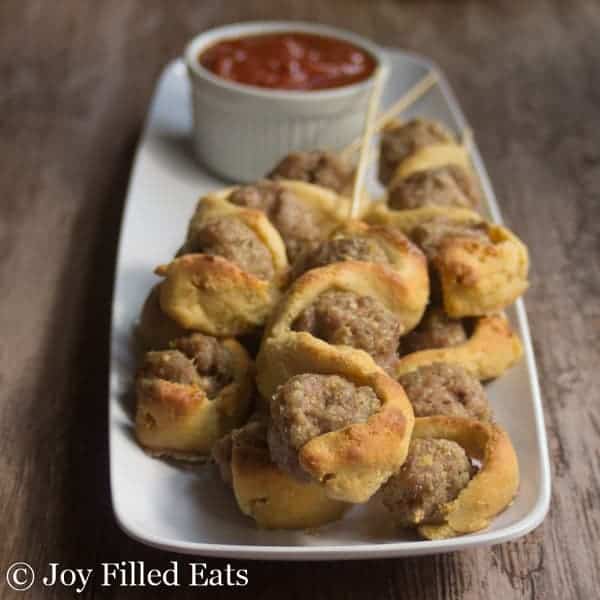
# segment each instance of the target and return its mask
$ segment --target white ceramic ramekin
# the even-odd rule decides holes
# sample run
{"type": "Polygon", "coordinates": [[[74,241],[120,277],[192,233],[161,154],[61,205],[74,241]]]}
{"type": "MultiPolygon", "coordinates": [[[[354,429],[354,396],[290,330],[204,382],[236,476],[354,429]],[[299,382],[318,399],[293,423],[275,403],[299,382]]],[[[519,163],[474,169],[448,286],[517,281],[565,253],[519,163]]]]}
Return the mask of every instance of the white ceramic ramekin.
{"type": "Polygon", "coordinates": [[[388,71],[384,57],[376,45],[355,34],[327,26],[300,22],[252,22],[225,26],[207,31],[194,38],[186,48],[185,57],[191,84],[193,115],[193,138],[196,155],[200,162],[218,175],[234,181],[251,181],[261,178],[284,156],[291,151],[319,149],[339,149],[361,134],[370,92],[374,81],[372,76],[362,82],[337,88],[315,91],[297,91],[273,90],[238,84],[218,77],[200,65],[198,55],[205,48],[223,39],[274,32],[295,31],[319,34],[348,41],[367,51],[377,59],[385,77],[388,71]]]}

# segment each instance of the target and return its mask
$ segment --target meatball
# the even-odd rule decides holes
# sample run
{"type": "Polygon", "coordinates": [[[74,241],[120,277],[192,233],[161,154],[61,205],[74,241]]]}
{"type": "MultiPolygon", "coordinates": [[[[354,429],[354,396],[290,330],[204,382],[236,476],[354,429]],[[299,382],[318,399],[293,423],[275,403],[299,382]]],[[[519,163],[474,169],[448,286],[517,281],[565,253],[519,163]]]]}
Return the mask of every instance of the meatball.
{"type": "Polygon", "coordinates": [[[443,242],[447,239],[454,238],[469,238],[487,244],[491,244],[487,231],[487,227],[485,223],[465,224],[453,223],[443,218],[437,218],[418,225],[411,232],[410,237],[421,249],[430,261],[435,259],[443,242]]]}
{"type": "Polygon", "coordinates": [[[322,238],[318,217],[313,210],[302,202],[291,192],[285,189],[275,182],[269,181],[263,181],[253,185],[242,186],[231,193],[228,199],[234,204],[264,211],[280,234],[285,244],[289,260],[292,262],[304,251],[315,246],[322,238]]]}
{"type": "Polygon", "coordinates": [[[415,172],[394,186],[389,192],[388,203],[390,208],[398,210],[413,209],[429,206],[449,206],[473,209],[479,205],[480,198],[478,187],[472,175],[468,173],[461,167],[450,165],[442,167],[415,172]]]}
{"type": "Polygon", "coordinates": [[[457,346],[467,341],[467,333],[462,319],[455,319],[448,317],[440,307],[432,306],[426,312],[418,326],[412,331],[401,339],[401,354],[407,354],[424,350],[457,346]]]}
{"type": "Polygon", "coordinates": [[[353,260],[379,263],[384,264],[389,263],[389,259],[380,244],[372,239],[361,237],[341,237],[321,242],[316,248],[301,257],[294,266],[294,277],[298,277],[304,272],[311,269],[325,266],[332,263],[353,260]]]}
{"type": "Polygon", "coordinates": [[[141,382],[147,382],[150,386],[155,379],[167,380],[175,383],[198,386],[204,391],[209,399],[216,397],[221,389],[232,381],[231,368],[231,358],[227,349],[222,346],[217,339],[197,333],[173,341],[171,350],[146,353],[139,377],[141,382]]]}
{"type": "Polygon", "coordinates": [[[340,194],[347,192],[351,189],[355,175],[353,166],[344,161],[334,153],[322,151],[312,151],[310,152],[297,152],[289,154],[277,164],[267,177],[274,180],[281,179],[299,180],[323,186],[340,194]]]}
{"type": "Polygon", "coordinates": [[[227,485],[232,486],[233,482],[231,465],[233,452],[234,448],[245,450],[256,448],[262,449],[267,447],[267,423],[266,419],[253,417],[247,424],[240,428],[233,430],[217,441],[212,448],[212,457],[218,467],[222,479],[227,485]]]}
{"type": "Polygon", "coordinates": [[[146,353],[140,375],[144,378],[156,378],[187,385],[200,385],[200,377],[192,362],[183,354],[176,350],[166,350],[164,351],[154,351],[146,353]]]}
{"type": "Polygon", "coordinates": [[[298,452],[310,440],[322,434],[341,429],[350,424],[364,422],[379,409],[381,402],[371,387],[358,387],[342,377],[335,375],[301,374],[293,377],[280,387],[270,401],[271,420],[268,432],[268,443],[272,459],[279,467],[299,479],[307,479],[307,475],[298,462],[298,452]]]}
{"type": "Polygon", "coordinates": [[[228,350],[216,338],[196,333],[178,339],[173,342],[173,346],[191,360],[201,379],[200,385],[206,392],[209,397],[216,396],[219,391],[233,379],[232,368],[232,359],[228,350]]]}
{"type": "Polygon", "coordinates": [[[455,442],[442,439],[417,439],[412,440],[406,461],[398,472],[388,480],[380,492],[383,503],[391,513],[394,520],[400,527],[412,527],[422,524],[439,524],[444,522],[444,505],[454,500],[469,482],[472,474],[471,464],[463,448],[455,442]]]}
{"type": "Polygon", "coordinates": [[[396,358],[399,340],[404,328],[399,319],[378,300],[370,296],[361,296],[352,292],[337,290],[332,290],[323,293],[307,308],[300,314],[293,324],[295,331],[307,331],[331,344],[352,346],[363,350],[370,354],[376,362],[384,368],[389,368],[396,358]]]}
{"type": "Polygon", "coordinates": [[[274,267],[271,253],[253,229],[236,217],[221,217],[208,222],[200,229],[195,232],[193,237],[186,245],[186,252],[201,252],[226,258],[237,265],[245,271],[265,280],[271,280],[274,276],[274,267]]]}
{"type": "Polygon", "coordinates": [[[385,128],[382,134],[379,167],[379,177],[382,183],[387,186],[400,162],[419,149],[432,144],[450,143],[455,141],[453,136],[447,129],[437,122],[420,119],[414,119],[405,123],[394,123],[385,128]]]}
{"type": "Polygon", "coordinates": [[[491,417],[491,410],[484,390],[480,382],[459,365],[442,363],[436,363],[429,365],[423,366],[414,371],[401,376],[398,381],[403,387],[412,405],[416,417],[422,417],[438,415],[453,416],[477,419],[483,421],[489,421],[491,417]]]}

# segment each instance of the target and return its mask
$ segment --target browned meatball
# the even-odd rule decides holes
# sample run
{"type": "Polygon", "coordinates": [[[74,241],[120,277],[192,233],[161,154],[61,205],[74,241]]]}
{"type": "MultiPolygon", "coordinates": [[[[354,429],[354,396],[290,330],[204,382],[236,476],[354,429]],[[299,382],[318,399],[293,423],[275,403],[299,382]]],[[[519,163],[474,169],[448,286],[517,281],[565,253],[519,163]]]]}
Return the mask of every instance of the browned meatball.
{"type": "Polygon", "coordinates": [[[274,267],[271,253],[253,229],[236,217],[221,217],[208,222],[200,229],[195,232],[193,238],[187,241],[185,248],[185,252],[201,252],[207,254],[221,256],[231,261],[245,271],[265,280],[271,280],[274,276],[274,267]]]}
{"type": "Polygon", "coordinates": [[[416,417],[422,417],[440,415],[472,418],[484,421],[489,421],[491,417],[491,410],[484,390],[480,382],[459,365],[442,363],[435,363],[430,365],[423,366],[414,371],[401,376],[398,381],[403,387],[413,407],[416,417]]]}
{"type": "Polygon", "coordinates": [[[315,246],[323,237],[318,222],[318,218],[312,209],[302,202],[291,192],[285,189],[275,182],[269,181],[262,181],[256,184],[243,186],[235,190],[229,197],[229,201],[237,205],[264,211],[281,235],[286,247],[288,258],[292,262],[304,251],[315,246]]]}
{"type": "Polygon", "coordinates": [[[277,164],[267,177],[274,180],[283,179],[298,180],[320,185],[341,194],[351,189],[355,175],[353,166],[347,163],[334,153],[323,151],[313,151],[309,152],[295,152],[288,155],[277,164]]]}
{"type": "Polygon", "coordinates": [[[247,424],[240,428],[233,430],[217,441],[212,448],[212,456],[219,469],[222,480],[228,485],[232,486],[233,480],[231,466],[232,456],[234,448],[245,450],[249,450],[254,448],[263,449],[267,449],[267,422],[265,418],[257,418],[253,417],[247,424]]]}
{"type": "Polygon", "coordinates": [[[293,377],[280,387],[271,400],[270,407],[272,419],[268,430],[268,441],[272,459],[282,469],[300,479],[308,478],[298,462],[298,451],[310,440],[322,434],[341,429],[350,424],[364,422],[379,409],[381,402],[373,390],[368,387],[358,387],[349,381],[336,375],[301,374],[293,377]]]}
{"type": "Polygon", "coordinates": [[[460,224],[454,223],[442,218],[437,219],[433,219],[415,227],[410,234],[411,239],[418,245],[430,261],[435,259],[442,244],[445,240],[452,238],[468,238],[489,244],[491,243],[487,232],[486,223],[464,224],[460,224]]]}
{"type": "Polygon", "coordinates": [[[140,373],[141,377],[146,378],[157,378],[188,385],[195,384],[200,385],[200,377],[193,363],[182,353],[177,350],[165,350],[145,353],[144,360],[140,373]]]}
{"type": "Polygon", "coordinates": [[[455,442],[442,439],[419,439],[412,440],[406,461],[401,468],[383,487],[380,493],[383,502],[390,512],[396,524],[402,527],[413,527],[420,524],[438,524],[444,522],[444,505],[454,500],[469,482],[472,474],[471,464],[463,448],[455,442]]]}
{"type": "Polygon", "coordinates": [[[217,338],[195,333],[178,339],[173,342],[173,346],[191,360],[201,378],[201,386],[206,392],[209,397],[216,396],[220,390],[232,380],[232,359],[230,353],[217,338]]]}
{"type": "Polygon", "coordinates": [[[479,205],[480,197],[479,190],[473,176],[459,166],[450,165],[442,167],[415,172],[394,186],[389,192],[388,203],[391,208],[396,210],[413,209],[429,206],[449,206],[473,209],[479,205]]]}
{"type": "Polygon", "coordinates": [[[399,339],[404,327],[398,318],[378,300],[370,296],[361,296],[352,292],[335,290],[331,290],[320,295],[313,304],[303,311],[292,325],[296,331],[308,331],[314,336],[336,345],[345,345],[364,350],[379,364],[384,368],[389,368],[396,357],[399,339]]]}
{"type": "Polygon", "coordinates": [[[428,145],[453,142],[455,138],[447,129],[437,122],[420,119],[414,119],[405,123],[395,123],[385,128],[382,135],[379,168],[379,178],[384,185],[388,185],[399,163],[417,150],[428,145]]]}
{"type": "Polygon", "coordinates": [[[227,349],[222,346],[217,339],[197,333],[176,340],[172,343],[173,349],[162,351],[146,353],[142,367],[139,374],[140,385],[152,385],[155,379],[161,379],[181,384],[196,385],[206,392],[208,398],[214,398],[222,388],[231,381],[231,358],[227,349]]]}
{"type": "Polygon", "coordinates": [[[457,346],[467,341],[467,333],[462,319],[450,319],[440,307],[433,306],[428,309],[417,327],[401,339],[401,354],[407,354],[424,350],[457,346]]]}
{"type": "Polygon", "coordinates": [[[307,270],[325,266],[332,263],[353,260],[379,263],[384,264],[389,263],[389,259],[382,247],[376,240],[362,237],[340,237],[322,242],[315,248],[301,257],[294,266],[294,277],[298,277],[307,270]]]}

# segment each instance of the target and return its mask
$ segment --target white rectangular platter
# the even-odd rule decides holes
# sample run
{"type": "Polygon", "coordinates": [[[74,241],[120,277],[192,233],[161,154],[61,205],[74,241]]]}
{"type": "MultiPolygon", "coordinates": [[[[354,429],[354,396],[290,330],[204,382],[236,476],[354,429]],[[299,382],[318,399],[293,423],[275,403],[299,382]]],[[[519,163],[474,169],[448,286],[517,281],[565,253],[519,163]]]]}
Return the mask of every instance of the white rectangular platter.
{"type": "MultiPolygon", "coordinates": [[[[131,408],[132,383],[137,361],[132,338],[134,326],[145,297],[156,280],[152,268],[169,260],[179,247],[198,197],[225,184],[202,170],[192,155],[190,136],[191,121],[187,77],[183,63],[178,60],[165,68],[157,88],[137,153],[124,210],[114,289],[111,342],[109,423],[112,502],[118,523],[130,536],[146,544],[183,553],[253,559],[306,560],[378,558],[431,554],[508,541],[522,536],[540,524],[548,510],[550,494],[550,470],[540,394],[525,309],[521,300],[508,313],[525,346],[525,358],[506,374],[486,387],[498,422],[508,430],[517,451],[521,472],[520,491],[513,504],[485,531],[440,542],[398,538],[377,505],[356,506],[340,521],[312,532],[261,531],[237,509],[232,493],[222,484],[213,465],[191,467],[148,457],[134,441],[131,408]]],[[[391,71],[382,104],[388,106],[435,66],[421,57],[397,51],[388,51],[391,71]]],[[[459,133],[467,124],[446,81],[438,71],[440,83],[406,113],[438,119],[459,133]]],[[[475,145],[472,157],[484,189],[489,217],[498,222],[501,218],[487,174],[475,145]]]]}

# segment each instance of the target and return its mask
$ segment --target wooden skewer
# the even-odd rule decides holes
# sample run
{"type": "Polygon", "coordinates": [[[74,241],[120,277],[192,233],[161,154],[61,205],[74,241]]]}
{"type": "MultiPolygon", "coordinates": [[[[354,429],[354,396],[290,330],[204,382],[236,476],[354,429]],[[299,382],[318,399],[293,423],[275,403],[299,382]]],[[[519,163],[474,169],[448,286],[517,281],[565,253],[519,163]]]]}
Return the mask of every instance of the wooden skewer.
{"type": "Polygon", "coordinates": [[[375,124],[378,107],[383,87],[383,73],[380,68],[375,75],[374,84],[368,104],[363,133],[360,142],[360,154],[355,176],[351,208],[350,213],[350,218],[354,219],[358,217],[360,210],[361,200],[365,177],[369,161],[369,153],[371,138],[375,130],[375,124]]]}
{"type": "MultiPolygon", "coordinates": [[[[381,114],[376,121],[372,133],[380,132],[388,122],[398,114],[404,111],[431,89],[437,82],[437,75],[434,70],[430,72],[418,82],[388,109],[381,114]]],[[[342,159],[348,159],[360,148],[362,139],[358,138],[343,149],[339,154],[342,159]]]]}

